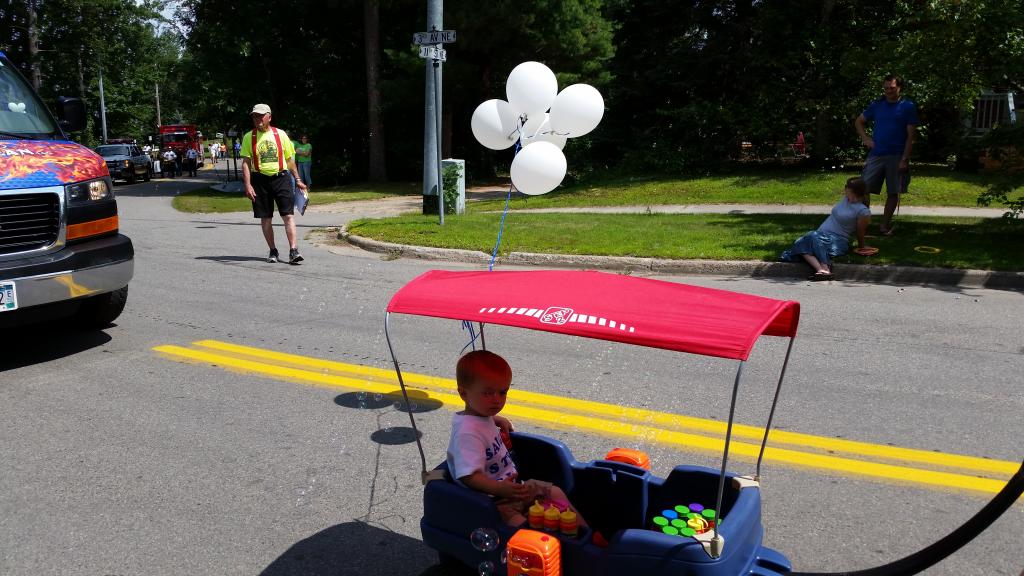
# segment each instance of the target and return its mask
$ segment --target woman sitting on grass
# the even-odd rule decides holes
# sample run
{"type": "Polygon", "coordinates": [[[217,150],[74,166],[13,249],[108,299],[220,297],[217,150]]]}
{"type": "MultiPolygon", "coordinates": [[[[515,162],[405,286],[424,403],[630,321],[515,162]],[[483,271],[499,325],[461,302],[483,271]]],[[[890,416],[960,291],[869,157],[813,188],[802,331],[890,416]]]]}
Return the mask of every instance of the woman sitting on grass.
{"type": "Polygon", "coordinates": [[[781,254],[780,260],[787,262],[807,262],[815,272],[808,278],[813,281],[832,280],[831,260],[848,252],[851,235],[856,232],[859,250],[867,248],[864,238],[870,219],[870,209],[863,203],[867,193],[865,182],[860,177],[853,177],[846,181],[844,197],[833,208],[830,215],[817,230],[809,232],[797,240],[792,247],[781,254]]]}

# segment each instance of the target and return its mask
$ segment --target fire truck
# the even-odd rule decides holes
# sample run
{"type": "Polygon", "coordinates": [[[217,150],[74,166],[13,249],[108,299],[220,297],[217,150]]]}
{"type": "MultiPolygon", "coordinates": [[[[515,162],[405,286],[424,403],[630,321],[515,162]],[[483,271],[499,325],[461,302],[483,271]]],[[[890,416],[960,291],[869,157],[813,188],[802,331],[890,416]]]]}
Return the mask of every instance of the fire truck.
{"type": "Polygon", "coordinates": [[[198,154],[198,166],[202,167],[204,162],[203,143],[203,138],[196,125],[186,124],[176,124],[174,125],[163,125],[159,126],[159,137],[161,150],[168,148],[172,149],[179,158],[183,158],[187,149],[194,149],[198,154]]]}

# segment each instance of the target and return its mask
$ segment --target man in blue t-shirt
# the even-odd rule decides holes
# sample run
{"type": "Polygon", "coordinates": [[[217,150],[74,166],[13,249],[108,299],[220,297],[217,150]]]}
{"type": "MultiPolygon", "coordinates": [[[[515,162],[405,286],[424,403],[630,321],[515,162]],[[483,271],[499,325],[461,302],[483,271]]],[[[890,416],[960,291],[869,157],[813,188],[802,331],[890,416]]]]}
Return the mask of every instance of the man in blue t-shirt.
{"type": "Polygon", "coordinates": [[[855,126],[862,142],[869,150],[861,176],[871,194],[880,194],[883,179],[886,185],[887,197],[880,232],[888,236],[892,233],[892,216],[899,202],[899,195],[906,192],[910,182],[909,161],[914,141],[916,127],[919,123],[916,105],[910,100],[901,98],[903,79],[889,74],[883,81],[883,96],[871,102],[855,121],[855,126]],[[867,122],[873,122],[872,137],[866,133],[867,122]]]}

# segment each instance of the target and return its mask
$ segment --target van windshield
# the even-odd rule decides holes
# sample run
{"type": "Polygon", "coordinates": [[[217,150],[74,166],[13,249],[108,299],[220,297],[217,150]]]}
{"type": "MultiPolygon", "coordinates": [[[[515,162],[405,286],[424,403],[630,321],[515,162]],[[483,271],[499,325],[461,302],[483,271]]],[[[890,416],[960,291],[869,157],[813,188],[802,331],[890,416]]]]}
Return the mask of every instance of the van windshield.
{"type": "Polygon", "coordinates": [[[123,145],[107,145],[97,147],[95,150],[98,154],[104,157],[120,155],[130,156],[128,147],[123,145]]]}
{"type": "Polygon", "coordinates": [[[8,60],[0,58],[0,139],[21,137],[32,138],[50,138],[60,134],[60,132],[46,109],[33,90],[8,60]]]}

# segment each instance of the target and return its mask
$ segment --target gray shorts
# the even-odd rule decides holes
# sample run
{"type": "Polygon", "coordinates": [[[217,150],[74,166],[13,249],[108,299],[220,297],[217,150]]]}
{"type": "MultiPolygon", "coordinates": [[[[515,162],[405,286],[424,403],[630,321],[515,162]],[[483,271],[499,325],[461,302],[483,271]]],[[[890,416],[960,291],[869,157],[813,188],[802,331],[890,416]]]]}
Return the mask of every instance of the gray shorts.
{"type": "Polygon", "coordinates": [[[880,194],[883,181],[886,185],[887,195],[892,196],[907,193],[910,181],[910,171],[899,173],[900,155],[887,155],[885,156],[869,156],[866,160],[861,176],[871,194],[880,194]]]}

